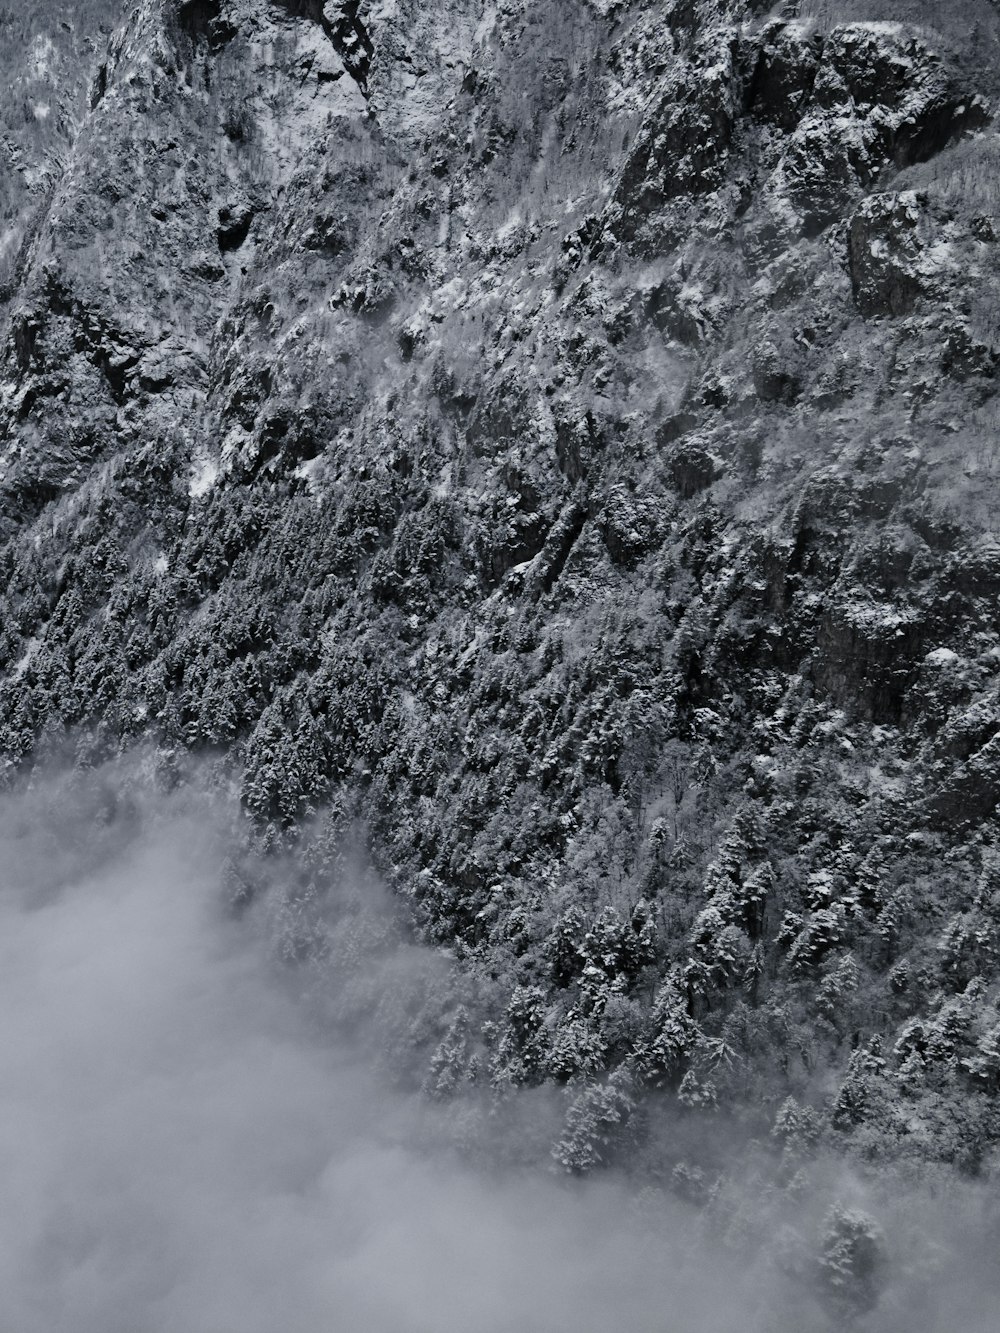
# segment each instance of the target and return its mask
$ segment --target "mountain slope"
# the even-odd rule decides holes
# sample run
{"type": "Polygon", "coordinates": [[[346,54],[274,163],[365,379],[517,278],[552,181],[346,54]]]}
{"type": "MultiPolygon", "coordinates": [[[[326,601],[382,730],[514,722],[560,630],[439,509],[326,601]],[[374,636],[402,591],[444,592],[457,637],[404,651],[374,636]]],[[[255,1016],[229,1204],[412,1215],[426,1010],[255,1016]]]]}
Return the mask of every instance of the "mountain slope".
{"type": "Polygon", "coordinates": [[[996,402],[998,339],[995,59],[1000,21],[986,0],[953,18],[921,4],[762,6],[719,0],[661,5],[322,5],[311,0],[143,0],[93,61],[88,112],[40,219],[18,203],[23,252],[4,316],[0,427],[3,517],[0,720],[10,771],[71,746],[81,764],[149,739],[169,780],[200,754],[239,786],[260,847],[309,846],[356,822],[427,937],[454,949],[482,994],[474,1033],[450,1044],[459,1082],[482,1043],[496,1085],[567,1082],[575,1092],[557,1157],[580,1171],[614,1151],[643,1089],[663,1088],[693,1113],[722,1103],[760,1129],[794,1137],[788,1095],[800,1102],[799,1138],[849,1142],[861,1156],[939,1160],[985,1172],[997,1137],[999,908],[994,815],[1000,784],[996,402]]]}

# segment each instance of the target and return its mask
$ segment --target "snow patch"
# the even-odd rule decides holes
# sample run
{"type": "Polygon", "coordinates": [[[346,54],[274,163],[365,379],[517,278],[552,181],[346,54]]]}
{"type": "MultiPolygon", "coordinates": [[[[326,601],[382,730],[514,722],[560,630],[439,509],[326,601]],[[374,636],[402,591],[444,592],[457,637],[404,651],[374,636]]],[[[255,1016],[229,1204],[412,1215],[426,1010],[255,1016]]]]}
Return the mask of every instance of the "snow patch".
{"type": "Polygon", "coordinates": [[[321,499],[320,479],[322,474],[323,455],[321,454],[310,459],[300,462],[294,470],[294,476],[304,481],[310,496],[316,499],[321,499]]]}
{"type": "Polygon", "coordinates": [[[928,653],[925,657],[924,661],[929,665],[936,667],[943,668],[953,666],[959,662],[959,656],[953,651],[945,647],[940,647],[928,653]]]}
{"type": "Polygon", "coordinates": [[[188,490],[189,497],[197,499],[203,497],[213,488],[220,474],[220,468],[217,460],[204,458],[196,461],[189,483],[188,490]]]}
{"type": "Polygon", "coordinates": [[[488,5],[484,11],[480,22],[475,30],[473,39],[476,44],[483,42],[494,30],[497,20],[497,9],[495,5],[488,5]]]}
{"type": "Polygon", "coordinates": [[[57,56],[56,47],[50,38],[44,35],[39,35],[32,46],[28,62],[27,71],[30,78],[38,80],[45,78],[51,71],[53,59],[57,56]]]}
{"type": "Polygon", "coordinates": [[[841,25],[840,31],[850,33],[867,33],[886,38],[897,38],[902,39],[906,37],[906,29],[901,23],[892,21],[862,20],[841,25]]]}
{"type": "Polygon", "coordinates": [[[24,652],[13,668],[12,673],[15,679],[20,679],[30,664],[41,644],[41,640],[36,637],[32,637],[28,642],[24,652]]]}

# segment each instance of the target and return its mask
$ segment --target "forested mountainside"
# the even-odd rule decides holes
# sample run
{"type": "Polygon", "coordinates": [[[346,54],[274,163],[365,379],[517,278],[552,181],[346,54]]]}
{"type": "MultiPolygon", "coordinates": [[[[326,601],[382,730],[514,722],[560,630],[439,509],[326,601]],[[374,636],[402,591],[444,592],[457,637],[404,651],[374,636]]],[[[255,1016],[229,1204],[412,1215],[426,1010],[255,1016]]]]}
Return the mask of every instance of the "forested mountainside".
{"type": "MultiPolygon", "coordinates": [[[[995,123],[1000,16],[989,0],[812,0],[773,6],[740,0],[512,1],[95,0],[0,9],[5,83],[0,385],[0,735],[9,783],[47,757],[88,765],[144,743],[165,783],[202,761],[239,790],[258,856],[298,855],[284,916],[289,956],[321,947],[322,884],[339,839],[360,828],[379,872],[407,903],[423,937],[453,951],[474,1002],[421,1015],[432,1093],[447,1098],[465,1083],[567,1085],[567,1117],[556,1160],[577,1172],[637,1146],[649,1097],[689,1118],[731,1115],[799,1161],[832,1144],[862,1162],[943,1163],[986,1174],[1000,1138],[1000,860],[994,811],[1000,791],[1000,399],[1000,144],[995,123]]],[[[711,1183],[678,1141],[647,1155],[646,1169],[696,1195],[711,1183]]],[[[235,858],[229,892],[245,901],[259,872],[235,858]]],[[[865,1264],[847,1219],[843,1263],[865,1264]]]]}

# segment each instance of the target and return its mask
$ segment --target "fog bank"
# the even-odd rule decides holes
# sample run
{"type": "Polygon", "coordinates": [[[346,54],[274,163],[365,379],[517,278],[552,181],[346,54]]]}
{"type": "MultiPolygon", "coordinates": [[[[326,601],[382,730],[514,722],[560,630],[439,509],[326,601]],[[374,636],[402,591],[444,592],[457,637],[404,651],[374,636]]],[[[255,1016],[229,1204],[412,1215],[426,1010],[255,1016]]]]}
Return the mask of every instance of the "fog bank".
{"type": "Polygon", "coordinates": [[[59,808],[8,801],[2,823],[0,929],[0,1140],[5,1188],[0,1233],[3,1327],[25,1333],[238,1333],[315,1333],[322,1328],[398,1331],[650,1329],[735,1326],[701,1282],[631,1223],[625,1198],[610,1186],[572,1192],[545,1178],[498,1180],[432,1157],[404,1140],[402,1101],[388,1091],[343,1038],[322,1040],[273,971],[254,931],[225,912],[218,891],[221,851],[210,824],[180,812],[150,820],[140,836],[101,835],[112,851],[104,864],[84,835],[70,841],[47,825],[59,808]],[[94,865],[75,876],[71,841],[94,865]]]}
{"type": "MultiPolygon", "coordinates": [[[[428,1110],[387,1084],[365,1044],[325,1025],[279,974],[253,911],[236,916],[221,890],[225,824],[197,800],[125,801],[97,776],[0,801],[0,1137],[5,1198],[0,1217],[1,1328],[32,1333],[312,1333],[325,1329],[379,1333],[711,1333],[801,1333],[834,1326],[807,1298],[785,1311],[775,1272],[759,1265],[744,1272],[726,1251],[708,1252],[685,1206],[645,1208],[613,1181],[570,1183],[542,1173],[474,1167],[446,1149],[443,1128],[428,1133],[428,1110]]],[[[864,1328],[916,1327],[912,1302],[897,1298],[864,1328]]],[[[962,1283],[969,1333],[989,1327],[989,1300],[962,1283]]],[[[928,1329],[948,1326],[943,1310],[926,1314],[928,1329]]]]}

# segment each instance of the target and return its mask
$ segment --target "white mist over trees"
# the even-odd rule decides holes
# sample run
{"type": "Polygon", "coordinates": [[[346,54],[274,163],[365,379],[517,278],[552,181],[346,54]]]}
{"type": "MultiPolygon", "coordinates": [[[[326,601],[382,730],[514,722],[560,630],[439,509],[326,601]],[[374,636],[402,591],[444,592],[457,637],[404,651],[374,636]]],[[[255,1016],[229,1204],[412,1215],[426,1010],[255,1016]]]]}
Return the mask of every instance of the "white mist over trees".
{"type": "Polygon", "coordinates": [[[600,1329],[623,1318],[631,1329],[660,1329],[665,1308],[676,1309],[679,1326],[736,1327],[736,1303],[702,1285],[708,1276],[675,1235],[639,1227],[618,1187],[565,1191],[537,1176],[480,1174],[419,1139],[419,1116],[345,1036],[320,1032],[274,971],[257,933],[232,917],[219,890],[222,859],[218,829],[191,805],[108,810],[109,790],[95,777],[95,790],[56,790],[3,806],[0,977],[4,1056],[0,1079],[5,1193],[0,1245],[5,1324],[24,1333],[163,1333],[310,1332],[327,1327],[402,1330],[600,1329]],[[79,872],[73,862],[90,843],[91,866],[79,872]]]}
{"type": "MultiPolygon", "coordinates": [[[[695,1210],[617,1179],[577,1184],[525,1168],[523,1146],[549,1111],[526,1092],[507,1127],[502,1102],[484,1117],[470,1095],[460,1115],[437,1112],[376,1060],[397,1038],[400,1063],[415,1058],[394,1028],[413,1013],[358,1020],[358,975],[371,972],[391,1012],[393,990],[412,1000],[414,977],[447,974],[448,961],[409,945],[375,894],[360,918],[351,883],[330,884],[325,919],[342,964],[323,973],[275,959],[273,924],[283,911],[280,864],[255,909],[236,911],[228,895],[232,815],[203,797],[155,795],[127,772],[109,770],[43,782],[0,803],[0,1147],[5,1179],[0,1246],[5,1325],[24,1333],[311,1333],[330,1326],[379,1333],[515,1332],[594,1333],[615,1326],[646,1333],[730,1333],[825,1330],[866,1310],[879,1283],[889,1295],[877,1320],[858,1327],[925,1333],[956,1327],[949,1315],[915,1311],[911,1286],[919,1279],[890,1256],[855,1184],[841,1181],[842,1203],[819,1218],[809,1286],[794,1283],[792,1231],[752,1263],[695,1221],[695,1210]]],[[[963,1263],[974,1274],[974,1254],[944,1256],[925,1229],[923,1253],[938,1255],[937,1284],[952,1311],[963,1263]]],[[[963,1333],[991,1328],[974,1282],[968,1284],[963,1333]]],[[[781,1119],[788,1153],[808,1128],[790,1107],[781,1119]]],[[[735,1183],[717,1207],[735,1214],[746,1206],[735,1183]]],[[[974,1203],[960,1203],[971,1232],[974,1203]]],[[[609,1108],[581,1105],[577,1119],[609,1108]]],[[[926,1229],[927,1203],[914,1196],[926,1229]]]]}

